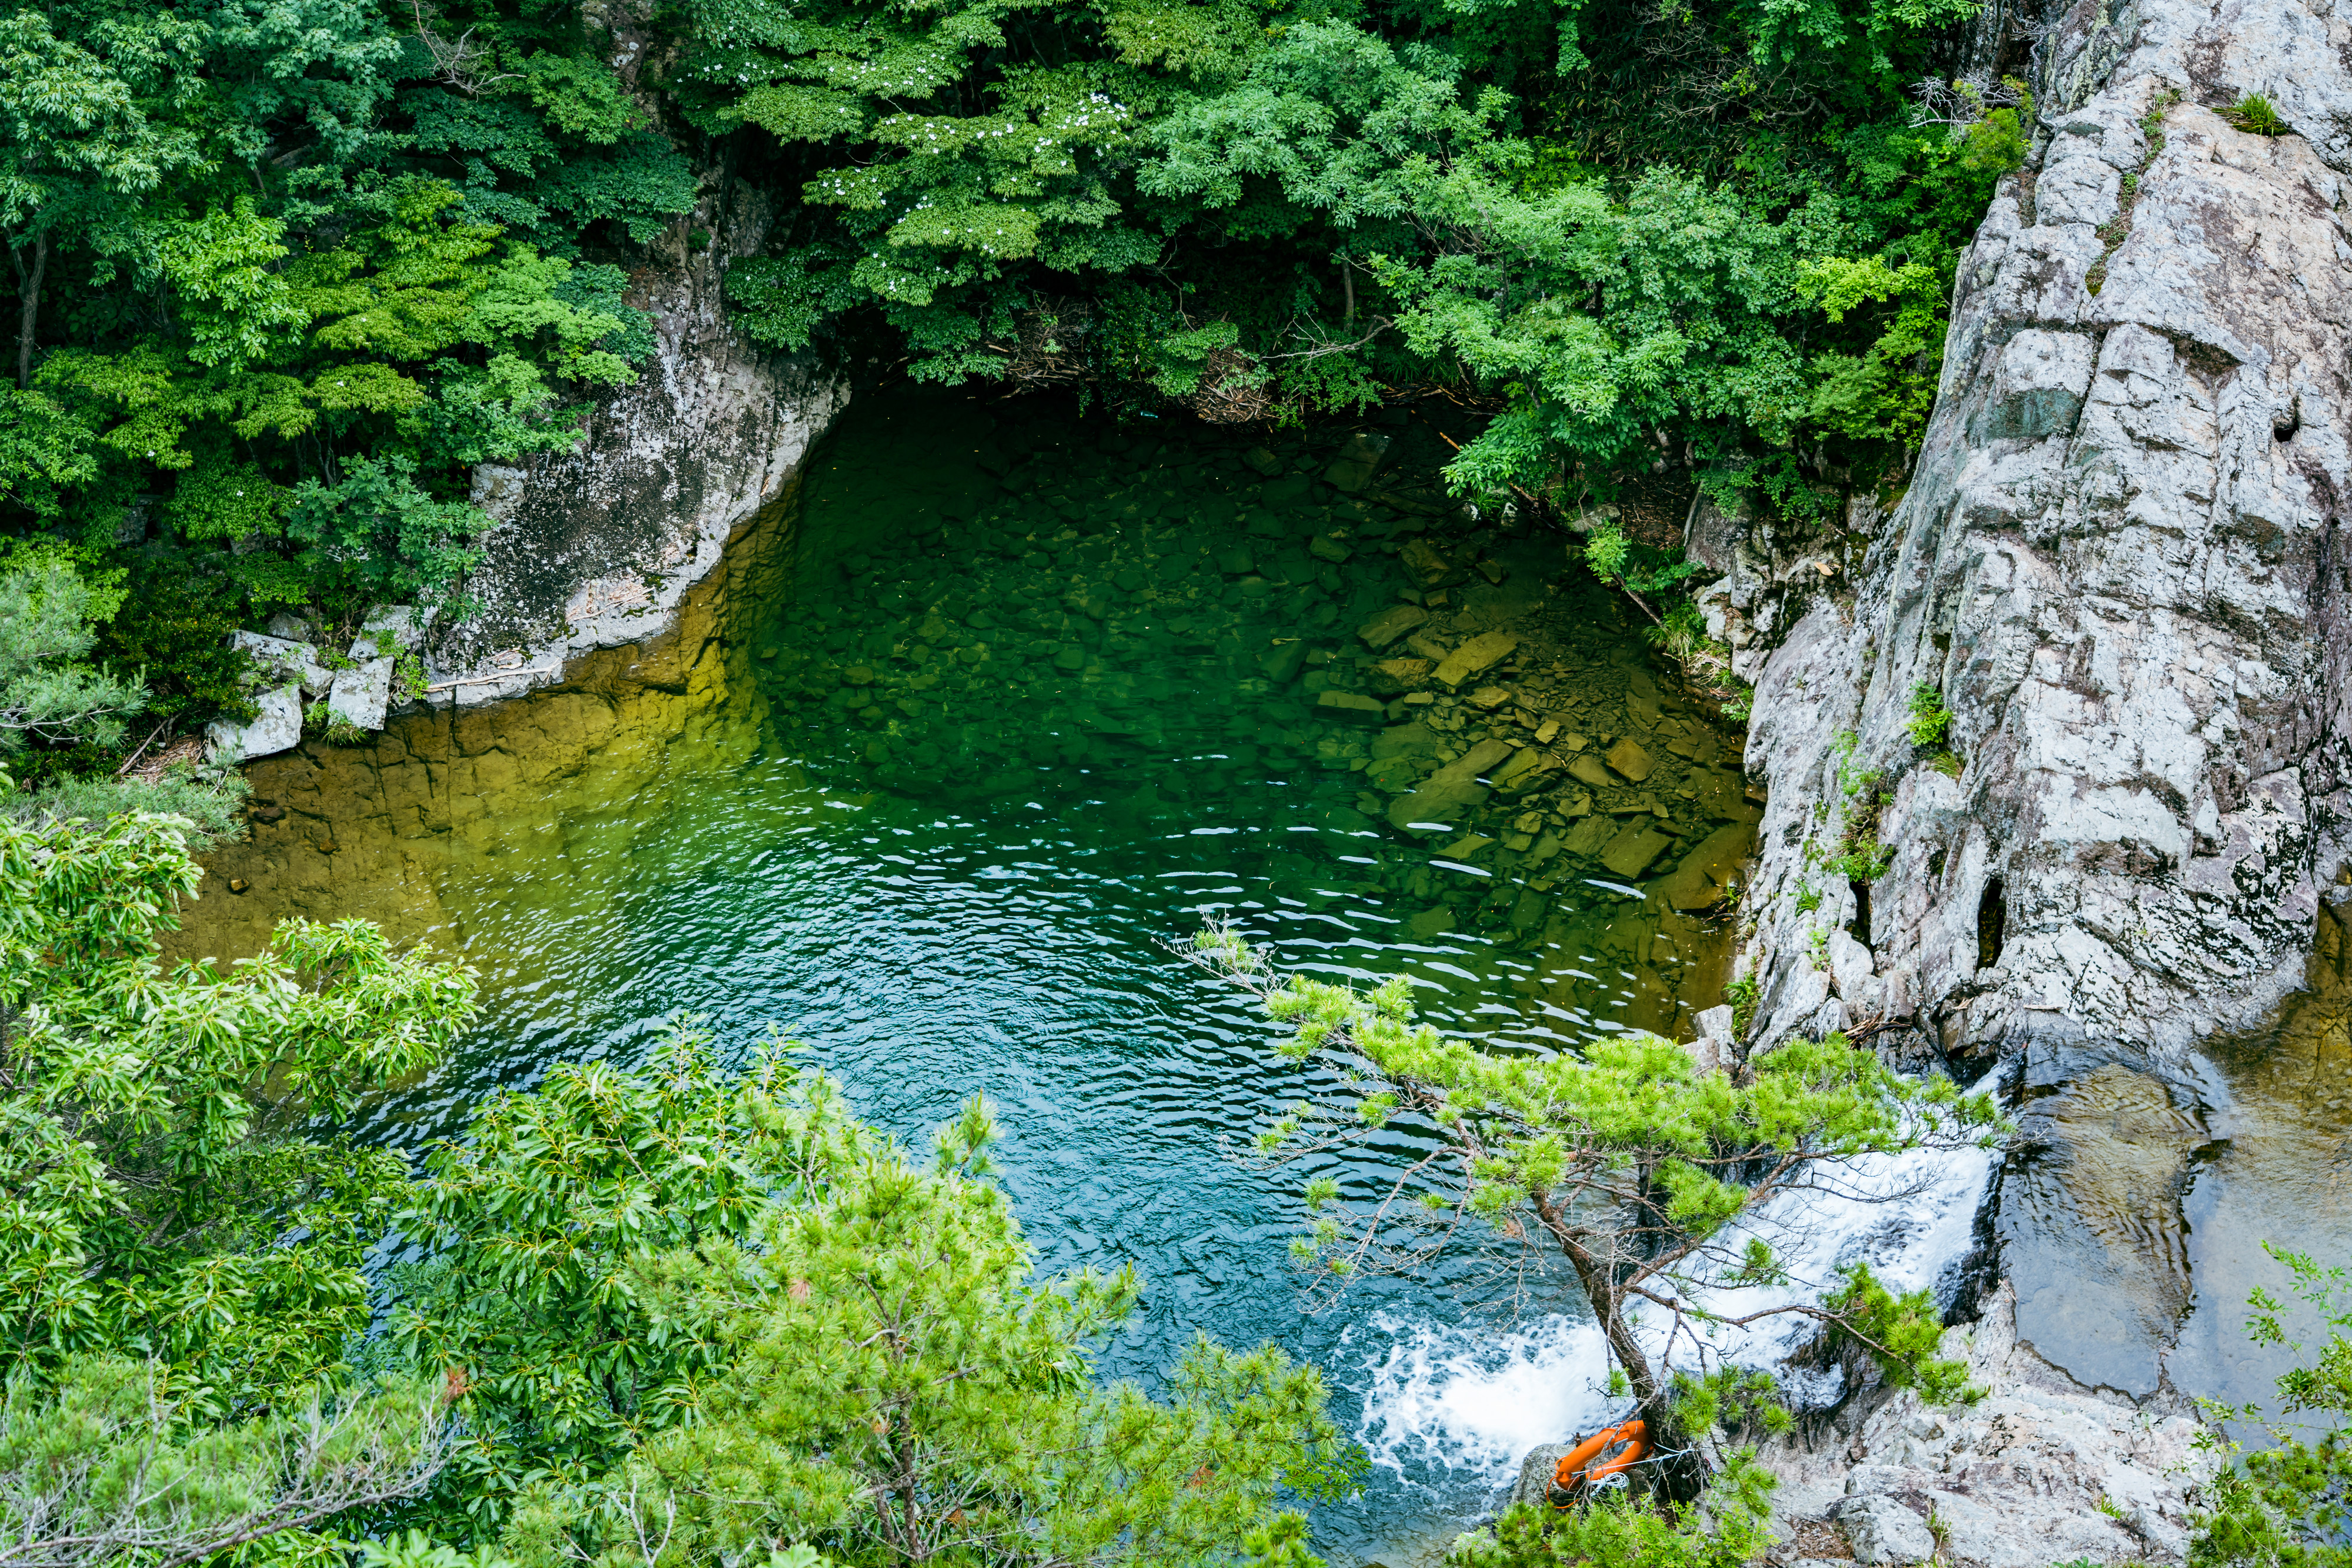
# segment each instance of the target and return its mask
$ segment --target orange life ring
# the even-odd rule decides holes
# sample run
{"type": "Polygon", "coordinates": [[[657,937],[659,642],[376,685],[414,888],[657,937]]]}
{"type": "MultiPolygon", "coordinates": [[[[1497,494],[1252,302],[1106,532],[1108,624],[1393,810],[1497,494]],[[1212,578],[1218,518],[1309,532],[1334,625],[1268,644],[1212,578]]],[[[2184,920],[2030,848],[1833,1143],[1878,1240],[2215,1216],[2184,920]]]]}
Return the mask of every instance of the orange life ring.
{"type": "Polygon", "coordinates": [[[1636,1417],[1585,1438],[1559,1461],[1555,1470],[1554,1488],[1570,1494],[1627,1470],[1645,1456],[1647,1448],[1645,1422],[1636,1417]]]}

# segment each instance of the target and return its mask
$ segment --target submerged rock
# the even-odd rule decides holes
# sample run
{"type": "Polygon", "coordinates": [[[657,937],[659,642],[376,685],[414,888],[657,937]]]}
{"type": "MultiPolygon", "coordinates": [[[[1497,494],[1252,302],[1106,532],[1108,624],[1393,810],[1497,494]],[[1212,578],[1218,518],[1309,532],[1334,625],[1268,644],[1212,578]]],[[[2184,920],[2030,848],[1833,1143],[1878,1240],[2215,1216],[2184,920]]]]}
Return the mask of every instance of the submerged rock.
{"type": "Polygon", "coordinates": [[[1684,911],[1714,907],[1738,882],[1753,841],[1753,831],[1743,823],[1717,829],[1701,839],[1681,858],[1674,872],[1661,881],[1654,891],[1671,906],[1684,911]]]}
{"type": "Polygon", "coordinates": [[[1259,664],[1267,679],[1277,685],[1286,685],[1297,677],[1306,661],[1307,647],[1303,642],[1294,641],[1277,646],[1259,655],[1259,664]]]}
{"type": "Polygon", "coordinates": [[[1390,436],[1376,433],[1358,433],[1348,441],[1326,473],[1326,480],[1344,493],[1356,494],[1369,486],[1391,444],[1390,436]]]}
{"type": "Polygon", "coordinates": [[[1627,779],[1637,784],[1645,781],[1654,769],[1654,762],[1646,749],[1630,737],[1620,739],[1606,754],[1605,759],[1609,767],[1627,779]]]}
{"type": "Polygon", "coordinates": [[[1318,715],[1350,724],[1371,726],[1385,723],[1387,715],[1386,705],[1376,698],[1360,694],[1327,690],[1318,695],[1316,708],[1318,715]]]}
{"type": "Polygon", "coordinates": [[[1520,639],[1515,634],[1497,631],[1485,632],[1471,639],[1446,657],[1436,669],[1434,678],[1446,685],[1456,686],[1500,663],[1517,648],[1520,639]]]}
{"type": "Polygon", "coordinates": [[[1433,587],[1451,570],[1450,562],[1427,540],[1416,538],[1408,542],[1399,553],[1399,564],[1424,588],[1433,587]]]}
{"type": "Polygon", "coordinates": [[[1604,867],[1617,875],[1630,880],[1639,876],[1675,839],[1652,825],[1639,821],[1618,831],[1601,852],[1600,857],[1604,867]]]}
{"type": "Polygon", "coordinates": [[[1358,628],[1358,636],[1374,650],[1381,649],[1429,621],[1428,612],[1420,606],[1399,604],[1383,610],[1358,628]]]}
{"type": "Polygon", "coordinates": [[[1425,831],[1448,827],[1489,800],[1492,789],[1479,777],[1512,755],[1514,748],[1507,742],[1490,739],[1478,742],[1461,757],[1441,768],[1415,790],[1391,803],[1386,814],[1391,824],[1401,829],[1425,831]]]}

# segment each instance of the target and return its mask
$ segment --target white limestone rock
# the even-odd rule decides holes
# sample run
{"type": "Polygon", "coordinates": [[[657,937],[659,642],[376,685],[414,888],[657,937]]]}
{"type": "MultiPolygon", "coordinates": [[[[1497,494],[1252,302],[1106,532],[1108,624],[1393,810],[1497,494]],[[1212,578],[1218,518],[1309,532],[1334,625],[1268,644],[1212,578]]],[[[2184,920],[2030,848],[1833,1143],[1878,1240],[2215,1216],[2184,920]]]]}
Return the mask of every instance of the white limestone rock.
{"type": "Polygon", "coordinates": [[[2084,1390],[2017,1340],[2014,1292],[2005,1283],[1990,1298],[1979,1323],[1948,1331],[1941,1354],[1966,1358],[1970,1382],[1990,1390],[1979,1404],[1928,1409],[1909,1390],[1856,1404],[1813,1440],[1793,1436],[1768,1442],[1759,1458],[1780,1479],[1773,1504],[1785,1530],[1801,1519],[1835,1519],[1864,1563],[1927,1561],[1936,1546],[1924,1521],[1932,1516],[1944,1533],[1943,1560],[1960,1568],[2046,1568],[2053,1562],[2178,1563],[2185,1553],[2192,1515],[2189,1492],[2211,1474],[2216,1457],[2194,1447],[2200,1425],[2183,1400],[2168,1395],[2141,1406],[2119,1395],[2084,1390]]]}
{"type": "Polygon", "coordinates": [[[1844,1527],[1856,1561],[1866,1565],[1897,1564],[1906,1565],[1931,1561],[1937,1553],[1937,1543],[1926,1522],[1904,1504],[1887,1496],[1870,1495],[1847,1498],[1837,1509],[1836,1517],[1844,1527]]]}
{"type": "Polygon", "coordinates": [[[538,457],[528,469],[488,463],[475,469],[472,499],[494,519],[465,588],[474,612],[434,625],[424,639],[427,702],[474,706],[556,683],[575,654],[650,640],[673,628],[683,598],[717,568],[728,542],[763,507],[782,502],[810,447],[848,401],[847,377],[813,355],[781,356],[760,349],[729,323],[723,299],[723,274],[734,259],[761,253],[772,216],[768,200],[740,182],[714,182],[691,219],[653,244],[647,304],[656,349],[632,383],[605,396],[587,416],[585,439],[575,450],[538,457]],[[697,227],[715,236],[707,250],[689,250],[684,235],[697,227]]]}
{"type": "Polygon", "coordinates": [[[297,683],[310,695],[323,695],[331,682],[331,673],[318,662],[316,649],[308,643],[240,630],[231,634],[229,645],[247,653],[266,681],[275,684],[297,683]]]}
{"type": "Polygon", "coordinates": [[[2090,337],[2076,333],[2056,333],[2031,328],[2019,331],[2002,349],[1996,366],[1992,391],[1970,435],[1977,440],[2037,440],[2073,429],[2091,384],[2095,348],[2090,337]]]}
{"type": "Polygon", "coordinates": [[[288,750],[299,743],[302,732],[301,690],[298,685],[289,684],[264,690],[255,699],[258,712],[253,720],[241,724],[226,719],[215,720],[206,727],[210,760],[226,766],[288,750]]]}
{"type": "Polygon", "coordinates": [[[353,659],[383,656],[383,644],[387,639],[394,652],[413,651],[422,645],[438,611],[405,605],[377,606],[360,627],[350,655],[353,659]]]}
{"type": "Polygon", "coordinates": [[[1871,965],[1935,1045],[1968,1056],[2090,1036],[2123,1049],[2168,1050],[2253,1020],[2302,979],[2318,900],[2352,850],[2352,230],[2338,220],[2352,158],[2352,17],[2322,0],[2137,0],[2127,26],[2095,0],[2054,11],[2035,57],[2043,150],[2025,179],[2005,183],[1960,266],[1941,388],[1910,484],[1892,516],[1848,518],[1874,541],[1853,574],[1815,572],[1803,539],[1759,520],[1706,541],[1724,574],[1698,601],[1757,691],[1746,765],[1769,786],[1749,913],[1764,1042],[1817,1028],[1824,1015],[1810,958],[1814,932],[1853,926],[1855,913],[1808,862],[1817,802],[1841,800],[1832,743],[1853,734],[1853,766],[1878,769],[1894,786],[1877,828],[1894,860],[1871,890],[1871,965]],[[1923,682],[1943,695],[1958,778],[1931,771],[1905,732],[1910,693],[1923,682]],[[2239,131],[2203,106],[2262,91],[2299,134],[2269,139],[2239,131]]]}
{"type": "Polygon", "coordinates": [[[368,658],[335,674],[327,700],[329,720],[344,723],[364,731],[382,730],[388,707],[394,664],[393,657],[368,658]]]}

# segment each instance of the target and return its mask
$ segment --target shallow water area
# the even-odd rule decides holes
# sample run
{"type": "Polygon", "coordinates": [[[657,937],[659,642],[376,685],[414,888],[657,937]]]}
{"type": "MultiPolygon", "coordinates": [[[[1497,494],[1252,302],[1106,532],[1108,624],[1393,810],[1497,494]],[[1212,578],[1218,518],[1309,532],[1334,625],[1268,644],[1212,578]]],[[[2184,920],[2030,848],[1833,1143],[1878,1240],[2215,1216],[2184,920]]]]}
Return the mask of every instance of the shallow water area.
{"type": "MultiPolygon", "coordinates": [[[[2290,997],[2261,1029],[2212,1040],[2180,1059],[2085,1048],[2031,1053],[2024,1065],[2025,1133],[2004,1177],[2001,1220],[2009,1269],[2018,1286],[2020,1335],[2079,1382],[2142,1398],[2160,1388],[2238,1406],[2252,1402],[2276,1410],[2275,1379],[2326,1341],[2317,1313],[2293,1299],[2290,1273],[2264,1243],[2336,1265],[2352,1257],[2352,945],[2335,906],[2320,910],[2305,990],[2290,997]],[[2246,1333],[2249,1295],[2259,1287],[2289,1302],[2288,1335],[2306,1347],[2257,1345],[2246,1333]]],[[[2260,1440],[2256,1428],[2232,1427],[2241,1440],[2260,1440]]]]}
{"type": "MultiPolygon", "coordinates": [[[[1148,1282],[1143,1310],[1103,1356],[1107,1372],[1150,1380],[1195,1333],[1280,1343],[1326,1369],[1341,1418],[1379,1460],[1370,1497],[1319,1514],[1317,1546],[1336,1562],[1423,1557],[1486,1507],[1526,1448],[1591,1420],[1602,1364],[1578,1301],[1547,1281],[1511,1292],[1508,1251],[1467,1249],[1440,1280],[1368,1281],[1318,1315],[1305,1312],[1284,1250],[1306,1172],[1257,1173],[1227,1157],[1273,1110],[1325,1082],[1274,1055],[1263,1020],[1167,950],[1213,915],[1230,918],[1290,966],[1360,978],[1407,971],[1439,1027],[1546,1051],[1636,1026],[1675,1034],[1720,997],[1727,934],[1712,913],[1755,821],[1728,736],[1647,658],[1630,610],[1570,568],[1562,536],[1468,515],[1433,482],[1448,448],[1425,419],[1284,438],[1080,417],[1067,407],[899,392],[857,403],[812,459],[801,493],[744,537],[675,637],[582,662],[565,688],[489,711],[415,716],[365,751],[317,747],[255,767],[257,835],[217,857],[181,950],[236,955],[284,913],[371,915],[479,967],[485,1014],[452,1062],[362,1113],[359,1134],[407,1145],[456,1133],[487,1092],[531,1082],[550,1061],[641,1054],[659,1018],[697,1011],[737,1048],[775,1023],[845,1081],[861,1113],[913,1141],[977,1092],[999,1107],[1005,1179],[1045,1269],[1135,1261],[1148,1282]]],[[[1406,1125],[1368,1164],[1337,1172],[1360,1193],[1416,1141],[1406,1125]]]]}

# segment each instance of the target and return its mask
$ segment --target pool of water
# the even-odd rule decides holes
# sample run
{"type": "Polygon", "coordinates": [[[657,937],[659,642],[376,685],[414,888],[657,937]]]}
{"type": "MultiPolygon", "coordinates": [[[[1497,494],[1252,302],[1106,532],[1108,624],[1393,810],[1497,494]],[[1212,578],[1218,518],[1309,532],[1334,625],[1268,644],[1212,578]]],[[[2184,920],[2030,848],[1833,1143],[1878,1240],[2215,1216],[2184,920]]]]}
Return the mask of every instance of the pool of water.
{"type": "MultiPolygon", "coordinates": [[[[1196,1330],[1238,1343],[1274,1339],[1326,1370],[1343,1422],[1380,1460],[1371,1495],[1318,1518],[1318,1547],[1336,1562],[1419,1559],[1486,1508],[1526,1449],[1584,1425],[1601,1408],[1600,1342],[1571,1291],[1516,1271],[1512,1250],[1467,1247],[1438,1277],[1367,1281],[1332,1304],[1303,1301],[1285,1252],[1307,1171],[1268,1176],[1229,1157],[1275,1107],[1318,1087],[1314,1070],[1282,1063],[1261,1019],[1168,951],[1212,915],[1232,918],[1290,965],[1337,977],[1410,973],[1440,1026],[1525,1051],[1554,1051],[1632,1026],[1677,1032],[1721,994],[1727,935],[1710,905],[1753,831],[1736,744],[1647,653],[1632,611],[1570,567],[1562,537],[1465,512],[1433,482],[1449,433],[1426,420],[1279,439],[1083,418],[1069,408],[908,393],[861,402],[814,456],[802,491],[750,550],[762,561],[671,646],[615,655],[562,692],[486,716],[418,718],[360,755],[319,748],[254,770],[264,810],[289,812],[222,857],[183,948],[230,953],[282,912],[366,913],[478,967],[484,1014],[457,1056],[427,1082],[367,1107],[355,1131],[404,1146],[458,1133],[482,1095],[567,1060],[637,1057],[662,1018],[696,1011],[738,1044],[777,1023],[844,1080],[863,1115],[912,1139],[982,1092],[1001,1112],[1004,1178],[1045,1269],[1134,1261],[1148,1284],[1141,1311],[1104,1355],[1106,1372],[1149,1381],[1196,1330]]],[[[1339,1176],[1361,1186],[1413,1145],[1403,1131],[1339,1176]]]]}

